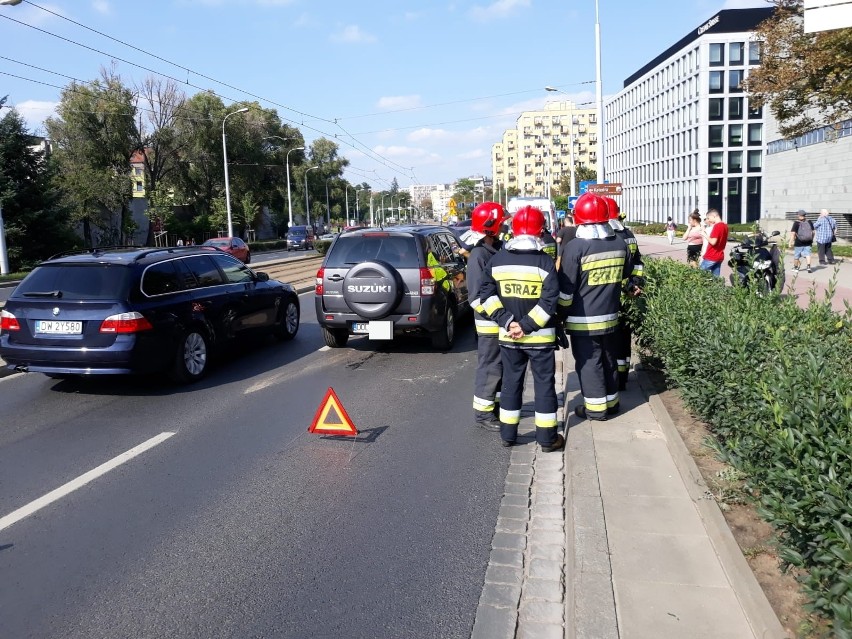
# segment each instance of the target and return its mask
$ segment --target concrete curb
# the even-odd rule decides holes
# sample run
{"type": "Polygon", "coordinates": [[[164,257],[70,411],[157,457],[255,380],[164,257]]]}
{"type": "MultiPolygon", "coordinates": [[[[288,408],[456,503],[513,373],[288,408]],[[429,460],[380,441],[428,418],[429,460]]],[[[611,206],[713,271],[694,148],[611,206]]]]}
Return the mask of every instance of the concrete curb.
{"type": "Polygon", "coordinates": [[[637,370],[639,382],[653,412],[663,431],[675,464],[700,516],[723,569],[756,637],[775,639],[787,639],[789,635],[785,631],[745,558],[715,500],[708,496],[710,491],[660,397],[651,391],[651,385],[644,371],[637,370]]]}

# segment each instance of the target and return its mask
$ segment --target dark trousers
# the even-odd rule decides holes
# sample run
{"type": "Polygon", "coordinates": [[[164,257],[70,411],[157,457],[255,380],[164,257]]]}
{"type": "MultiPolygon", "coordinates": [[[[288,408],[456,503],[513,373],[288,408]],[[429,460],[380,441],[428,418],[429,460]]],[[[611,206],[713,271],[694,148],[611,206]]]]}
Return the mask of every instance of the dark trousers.
{"type": "Polygon", "coordinates": [[[556,414],[558,405],[555,387],[555,352],[554,348],[542,349],[522,349],[501,347],[503,370],[503,377],[500,406],[501,438],[505,441],[516,441],[520,418],[526,370],[529,363],[533,375],[536,436],[536,441],[543,446],[551,446],[557,439],[557,418],[556,414]]]}
{"type": "Polygon", "coordinates": [[[501,350],[497,336],[491,336],[477,335],[477,367],[475,378],[473,405],[475,420],[480,421],[488,421],[496,418],[495,411],[495,403],[500,389],[503,371],[501,355],[501,350]]]}
{"type": "Polygon", "coordinates": [[[632,340],[632,331],[628,322],[622,316],[619,320],[618,332],[615,335],[616,348],[615,353],[618,375],[618,390],[624,390],[627,382],[631,362],[632,340]]]}
{"type": "Polygon", "coordinates": [[[619,337],[618,332],[604,335],[596,336],[571,335],[571,349],[574,357],[586,414],[589,419],[606,420],[608,410],[615,413],[619,406],[618,383],[618,373],[616,355],[619,337]]]}
{"type": "Polygon", "coordinates": [[[818,253],[818,259],[820,264],[825,264],[827,260],[830,263],[834,262],[834,257],[832,249],[832,241],[827,243],[817,243],[818,253]]]}

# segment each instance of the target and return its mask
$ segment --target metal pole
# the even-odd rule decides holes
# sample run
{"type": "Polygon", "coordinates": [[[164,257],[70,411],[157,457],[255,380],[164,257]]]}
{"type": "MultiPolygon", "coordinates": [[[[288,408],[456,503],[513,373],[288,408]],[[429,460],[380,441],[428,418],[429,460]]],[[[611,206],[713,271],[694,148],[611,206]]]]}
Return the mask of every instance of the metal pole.
{"type": "Polygon", "coordinates": [[[290,183],[289,162],[289,154],[295,150],[304,150],[304,147],[296,147],[288,151],[285,158],[288,204],[289,219],[288,226],[288,230],[293,224],[292,204],[290,183]]]}
{"type": "Polygon", "coordinates": [[[576,184],[575,167],[574,144],[575,144],[574,137],[573,108],[572,110],[570,120],[569,140],[570,146],[570,179],[571,183],[570,188],[570,194],[573,198],[576,194],[576,184]]]}
{"type": "Polygon", "coordinates": [[[356,224],[360,224],[360,214],[359,199],[358,194],[359,190],[365,190],[361,187],[357,187],[353,190],[355,190],[355,204],[356,220],[356,224]]]}
{"type": "Polygon", "coordinates": [[[2,203],[0,203],[0,274],[5,275],[9,273],[9,269],[4,225],[2,214],[2,203]]]}
{"type": "Polygon", "coordinates": [[[305,188],[306,210],[306,223],[309,227],[311,225],[310,220],[309,194],[308,187],[308,175],[309,171],[319,168],[319,166],[314,166],[306,169],[304,177],[305,181],[305,188]]]}
{"type": "Polygon", "coordinates": [[[370,226],[374,228],[374,204],[373,195],[371,192],[370,199],[370,226]]]}
{"type": "Polygon", "coordinates": [[[350,224],[349,214],[348,195],[348,184],[345,184],[345,206],[346,212],[345,210],[346,222],[347,226],[351,225],[350,224]]]}
{"type": "Polygon", "coordinates": [[[226,143],[225,124],[229,116],[248,111],[248,106],[227,114],[223,119],[222,128],[223,160],[224,158],[224,172],[226,196],[227,224],[228,236],[233,238],[233,229],[231,208],[229,186],[229,178],[226,143]]]}
{"type": "Polygon", "coordinates": [[[327,226],[329,231],[331,230],[330,217],[330,211],[329,194],[328,183],[330,179],[333,179],[333,176],[325,181],[326,192],[327,208],[327,226]]]}
{"type": "Polygon", "coordinates": [[[604,164],[605,152],[605,128],[602,95],[601,70],[601,36],[599,18],[599,11],[598,0],[595,0],[595,5],[596,21],[595,25],[596,65],[596,98],[598,114],[598,148],[597,171],[597,182],[601,184],[605,183],[605,168],[604,164]]]}

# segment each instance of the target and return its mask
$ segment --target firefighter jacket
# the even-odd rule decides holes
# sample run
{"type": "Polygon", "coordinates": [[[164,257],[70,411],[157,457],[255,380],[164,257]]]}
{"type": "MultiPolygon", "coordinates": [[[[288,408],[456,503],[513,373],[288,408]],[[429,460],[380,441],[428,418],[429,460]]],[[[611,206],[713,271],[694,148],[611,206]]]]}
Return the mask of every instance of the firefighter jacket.
{"type": "Polygon", "coordinates": [[[512,239],[503,249],[493,256],[483,273],[483,280],[479,290],[479,295],[485,315],[499,326],[499,343],[504,347],[527,349],[543,349],[554,348],[556,344],[556,327],[560,296],[559,278],[552,259],[542,251],[540,239],[529,236],[520,236],[512,239]],[[525,336],[513,340],[508,334],[509,325],[514,321],[519,322],[525,336]]]}
{"type": "Polygon", "coordinates": [[[563,251],[560,272],[560,286],[568,295],[560,303],[566,310],[565,330],[569,335],[594,336],[612,333],[618,330],[622,280],[630,276],[633,266],[626,243],[615,235],[614,231],[607,225],[585,225],[578,227],[577,237],[568,244],[563,251]]]}
{"type": "Polygon", "coordinates": [[[609,222],[618,237],[622,239],[626,244],[630,253],[631,269],[630,277],[625,279],[624,285],[626,290],[631,283],[637,286],[642,286],[644,283],[644,267],[638,245],[635,235],[618,220],[610,220],[609,222]]]}
{"type": "Polygon", "coordinates": [[[556,259],[556,250],[557,246],[556,241],[550,233],[549,231],[545,231],[545,232],[541,234],[541,240],[544,245],[544,252],[548,254],[555,262],[556,259]]]}
{"type": "Polygon", "coordinates": [[[484,314],[483,306],[477,294],[479,292],[483,277],[483,272],[493,256],[497,253],[502,244],[497,240],[492,246],[482,242],[478,243],[471,249],[467,263],[466,275],[468,290],[474,298],[471,302],[471,307],[474,311],[475,326],[477,334],[483,336],[498,337],[499,329],[497,323],[487,318],[484,314]]]}

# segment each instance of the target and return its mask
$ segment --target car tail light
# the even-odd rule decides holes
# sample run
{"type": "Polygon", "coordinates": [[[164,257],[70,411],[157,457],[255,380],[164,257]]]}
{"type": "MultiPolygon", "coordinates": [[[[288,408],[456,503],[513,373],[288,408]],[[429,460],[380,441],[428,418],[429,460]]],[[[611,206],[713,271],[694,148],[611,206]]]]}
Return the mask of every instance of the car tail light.
{"type": "Polygon", "coordinates": [[[420,296],[430,296],[434,294],[435,288],[435,280],[431,270],[429,268],[421,267],[420,270],[420,296]]]}
{"type": "Polygon", "coordinates": [[[5,331],[16,331],[20,330],[20,325],[16,317],[10,312],[4,310],[0,312],[0,332],[5,331]]]}
{"type": "Polygon", "coordinates": [[[324,268],[320,268],[316,274],[315,287],[315,294],[321,296],[324,292],[323,282],[324,278],[324,268]]]}
{"type": "Polygon", "coordinates": [[[106,318],[101,325],[99,331],[102,333],[127,334],[140,332],[154,329],[147,319],[140,312],[130,312],[113,315],[106,318]]]}

